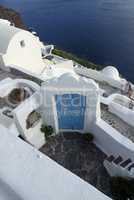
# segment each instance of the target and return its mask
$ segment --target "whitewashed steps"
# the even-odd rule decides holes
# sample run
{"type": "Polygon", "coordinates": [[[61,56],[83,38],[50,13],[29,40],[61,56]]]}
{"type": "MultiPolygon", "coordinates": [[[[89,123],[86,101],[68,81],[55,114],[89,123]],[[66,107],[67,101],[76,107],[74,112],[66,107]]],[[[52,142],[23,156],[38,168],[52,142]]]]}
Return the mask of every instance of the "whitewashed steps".
{"type": "Polygon", "coordinates": [[[122,177],[127,178],[131,179],[129,178],[134,178],[134,162],[129,158],[128,158],[125,160],[119,155],[116,157],[112,155],[111,155],[107,157],[104,162],[104,166],[111,177],[122,177]]]}

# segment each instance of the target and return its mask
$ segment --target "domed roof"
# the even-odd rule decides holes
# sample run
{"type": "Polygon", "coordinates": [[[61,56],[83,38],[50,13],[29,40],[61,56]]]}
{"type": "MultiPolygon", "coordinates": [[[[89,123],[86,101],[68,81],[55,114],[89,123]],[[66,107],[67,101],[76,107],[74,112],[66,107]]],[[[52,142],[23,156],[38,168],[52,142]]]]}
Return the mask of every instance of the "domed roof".
{"type": "Polygon", "coordinates": [[[109,66],[105,67],[102,71],[102,73],[110,78],[117,80],[121,77],[119,77],[119,72],[118,71],[115,67],[111,66],[109,66]]]}

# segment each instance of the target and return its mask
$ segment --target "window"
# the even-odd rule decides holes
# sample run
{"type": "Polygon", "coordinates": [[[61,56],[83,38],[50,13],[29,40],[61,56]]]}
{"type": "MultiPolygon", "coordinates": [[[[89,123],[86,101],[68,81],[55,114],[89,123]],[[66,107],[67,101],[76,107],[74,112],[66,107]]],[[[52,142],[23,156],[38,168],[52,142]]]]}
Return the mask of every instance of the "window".
{"type": "Polygon", "coordinates": [[[23,39],[20,43],[20,45],[23,49],[25,46],[25,41],[23,39]]]}

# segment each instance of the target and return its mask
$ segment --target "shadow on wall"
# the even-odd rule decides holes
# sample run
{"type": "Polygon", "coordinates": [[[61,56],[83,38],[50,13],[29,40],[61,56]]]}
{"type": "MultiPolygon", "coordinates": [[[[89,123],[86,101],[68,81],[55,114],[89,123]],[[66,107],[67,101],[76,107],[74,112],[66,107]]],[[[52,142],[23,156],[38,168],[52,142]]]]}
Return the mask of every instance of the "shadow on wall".
{"type": "Polygon", "coordinates": [[[14,192],[11,187],[4,182],[0,179],[0,199],[13,200],[24,200],[20,197],[19,196],[19,195],[14,192]]]}

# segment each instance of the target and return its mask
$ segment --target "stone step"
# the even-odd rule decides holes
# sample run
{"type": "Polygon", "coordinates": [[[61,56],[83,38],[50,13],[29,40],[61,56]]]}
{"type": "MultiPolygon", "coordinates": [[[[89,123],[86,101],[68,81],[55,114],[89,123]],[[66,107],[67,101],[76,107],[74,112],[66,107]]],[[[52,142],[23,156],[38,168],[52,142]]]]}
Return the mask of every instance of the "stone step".
{"type": "Polygon", "coordinates": [[[133,164],[128,167],[128,171],[131,171],[132,168],[134,168],[134,163],[131,163],[133,164]]]}
{"type": "Polygon", "coordinates": [[[113,162],[117,165],[123,161],[123,158],[120,156],[118,156],[113,162]]]}
{"type": "Polygon", "coordinates": [[[124,161],[119,165],[124,168],[133,161],[130,159],[128,159],[124,161]]]}
{"type": "Polygon", "coordinates": [[[112,161],[116,158],[112,155],[111,155],[105,159],[108,161],[111,162],[114,162],[112,161]]]}

